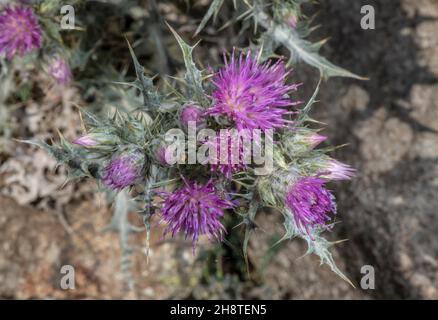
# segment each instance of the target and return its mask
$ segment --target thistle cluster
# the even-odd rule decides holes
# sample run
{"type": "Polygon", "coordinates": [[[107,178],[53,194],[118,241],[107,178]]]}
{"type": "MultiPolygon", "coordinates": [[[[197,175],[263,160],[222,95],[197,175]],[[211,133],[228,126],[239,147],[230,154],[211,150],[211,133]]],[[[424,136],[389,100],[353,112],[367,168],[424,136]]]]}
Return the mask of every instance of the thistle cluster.
{"type": "MultiPolygon", "coordinates": [[[[291,75],[282,59],[266,60],[256,52],[234,53],[212,74],[197,69],[192,56],[192,49],[172,30],[183,52],[186,70],[185,78],[169,87],[156,88],[131,50],[137,77],[135,81],[126,84],[137,88],[141,93],[131,111],[116,110],[103,119],[83,110],[87,131],[71,142],[62,138],[59,145],[40,144],[54,155],[60,163],[69,167],[72,179],[87,176],[97,180],[102,187],[115,192],[128,191],[140,204],[145,221],[158,214],[160,223],[165,224],[163,237],[181,234],[192,241],[194,250],[202,235],[213,241],[221,241],[228,230],[223,220],[227,216],[252,222],[258,209],[268,206],[276,208],[285,218],[286,239],[299,236],[307,240],[315,253],[330,264],[334,259],[328,259],[327,243],[319,234],[332,226],[336,208],[335,199],[327,184],[332,180],[350,179],[354,173],[353,168],[325,155],[331,148],[317,149],[318,145],[327,139],[318,130],[309,127],[309,113],[314,97],[304,107],[293,97],[301,84],[291,83],[291,75]],[[205,147],[209,153],[206,159],[215,160],[225,157],[225,161],[189,162],[191,155],[185,153],[190,148],[187,143],[179,150],[169,138],[168,132],[177,132],[186,142],[190,133],[201,134],[202,130],[243,133],[237,148],[219,149],[219,145],[230,141],[231,134],[224,141],[216,134],[213,139],[191,141],[199,148],[205,147]],[[264,175],[256,174],[259,163],[243,162],[246,140],[257,146],[263,146],[266,142],[269,131],[274,141],[272,150],[273,168],[264,175]],[[256,129],[265,133],[259,141],[254,138],[256,129]],[[178,161],[170,162],[176,151],[178,161]],[[196,124],[196,130],[191,130],[191,124],[196,124]]],[[[244,223],[245,228],[251,228],[252,223],[244,223]]],[[[330,265],[336,273],[337,266],[330,265]]]]}
{"type": "MultiPolygon", "coordinates": [[[[56,51],[63,51],[62,44],[54,42],[45,44],[43,40],[47,36],[46,32],[51,33],[50,29],[46,31],[41,22],[42,19],[47,19],[48,11],[45,16],[36,10],[37,8],[41,10],[46,7],[33,7],[25,1],[17,1],[16,5],[0,5],[0,56],[3,56],[10,61],[17,57],[24,57],[33,53],[42,53],[44,58],[37,61],[36,65],[46,70],[47,74],[51,76],[55,82],[61,85],[68,85],[72,79],[72,74],[67,57],[63,54],[52,52],[56,51]]],[[[55,6],[54,10],[59,9],[55,6]]]]}

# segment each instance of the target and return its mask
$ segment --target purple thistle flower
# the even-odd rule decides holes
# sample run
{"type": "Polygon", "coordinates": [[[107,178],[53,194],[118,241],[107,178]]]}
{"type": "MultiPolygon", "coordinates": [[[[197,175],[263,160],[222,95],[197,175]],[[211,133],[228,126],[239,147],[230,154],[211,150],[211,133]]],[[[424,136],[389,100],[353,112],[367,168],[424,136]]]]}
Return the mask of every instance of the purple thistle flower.
{"type": "Polygon", "coordinates": [[[105,185],[115,190],[120,190],[124,188],[134,184],[138,179],[141,175],[143,164],[144,157],[142,155],[133,153],[133,154],[124,155],[115,157],[111,161],[104,169],[102,180],[105,185]]]}
{"type": "Polygon", "coordinates": [[[90,147],[95,146],[97,145],[97,141],[93,139],[90,135],[83,135],[85,136],[81,136],[72,141],[73,144],[79,145],[85,147],[90,147]]]}
{"type": "Polygon", "coordinates": [[[262,64],[258,64],[248,53],[245,57],[242,53],[237,62],[233,54],[230,62],[225,61],[225,67],[218,72],[213,81],[216,88],[213,94],[214,102],[212,107],[208,111],[209,115],[225,116],[229,119],[233,121],[238,129],[264,129],[284,127],[288,122],[284,117],[288,112],[285,107],[297,104],[296,102],[292,102],[286,94],[291,90],[296,90],[299,85],[286,85],[285,81],[288,74],[285,70],[284,63],[280,60],[273,64],[269,62],[262,64]]]}
{"type": "Polygon", "coordinates": [[[70,68],[66,60],[59,56],[55,56],[57,57],[52,58],[49,67],[49,72],[53,77],[56,81],[58,81],[61,85],[65,85],[69,83],[72,79],[72,73],[70,68]]]}
{"type": "Polygon", "coordinates": [[[334,197],[324,186],[325,180],[315,177],[302,177],[296,181],[286,195],[286,204],[292,211],[296,225],[300,230],[309,234],[314,227],[318,226],[327,227],[326,223],[331,219],[330,213],[336,214],[336,205],[334,201],[334,197]]]}
{"type": "Polygon", "coordinates": [[[28,7],[18,7],[5,7],[0,17],[0,53],[4,53],[8,59],[12,59],[17,54],[22,56],[34,49],[40,48],[42,43],[42,31],[37,18],[32,9],[28,7]]]}
{"type": "Polygon", "coordinates": [[[329,159],[324,166],[323,172],[319,173],[319,177],[331,180],[349,180],[355,176],[356,172],[356,170],[350,166],[334,159],[329,159]]]}
{"type": "Polygon", "coordinates": [[[196,105],[191,104],[193,105],[188,105],[183,107],[181,112],[180,115],[180,120],[181,126],[185,129],[189,128],[188,127],[188,121],[192,121],[196,122],[197,127],[201,126],[205,123],[204,112],[202,108],[196,105]]]}
{"type": "Polygon", "coordinates": [[[212,180],[204,185],[188,181],[183,178],[184,185],[171,193],[165,192],[160,192],[164,200],[161,211],[162,215],[162,221],[166,222],[167,226],[164,231],[164,236],[171,232],[173,238],[177,232],[184,232],[186,237],[190,237],[192,241],[194,250],[200,235],[206,235],[210,239],[222,240],[225,229],[220,220],[224,214],[224,210],[232,208],[233,204],[231,201],[223,199],[219,196],[212,180]]]}

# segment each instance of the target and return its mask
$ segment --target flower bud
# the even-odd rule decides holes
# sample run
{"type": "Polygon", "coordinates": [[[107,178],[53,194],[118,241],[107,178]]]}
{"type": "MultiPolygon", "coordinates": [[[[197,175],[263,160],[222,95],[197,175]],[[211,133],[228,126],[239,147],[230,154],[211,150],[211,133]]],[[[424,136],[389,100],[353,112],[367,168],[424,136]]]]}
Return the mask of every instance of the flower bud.
{"type": "Polygon", "coordinates": [[[85,135],[79,137],[72,141],[74,142],[71,143],[85,147],[92,147],[96,145],[97,143],[97,141],[93,139],[90,135],[85,135]]]}
{"type": "Polygon", "coordinates": [[[326,181],[316,177],[301,177],[292,184],[286,195],[285,202],[293,214],[296,225],[301,231],[311,235],[312,228],[321,227],[326,228],[328,227],[327,223],[331,220],[331,215],[336,213],[336,204],[334,200],[334,196],[326,189],[324,185],[326,181]]]}
{"type": "Polygon", "coordinates": [[[321,165],[321,171],[322,171],[319,175],[319,177],[330,180],[349,180],[355,176],[356,170],[348,165],[331,158],[329,158],[321,165]]]}
{"type": "Polygon", "coordinates": [[[55,55],[55,56],[51,58],[49,63],[48,70],[49,72],[52,76],[59,84],[63,85],[67,85],[72,79],[72,73],[67,61],[62,57],[58,55],[55,55]]]}
{"type": "Polygon", "coordinates": [[[312,149],[314,148],[321,143],[327,139],[327,137],[322,135],[320,135],[316,133],[312,133],[306,137],[308,144],[312,149]]]}
{"type": "Polygon", "coordinates": [[[188,126],[188,123],[191,121],[196,122],[196,125],[198,129],[204,127],[205,125],[205,121],[204,112],[202,108],[196,105],[192,104],[184,106],[183,105],[180,115],[179,120],[180,118],[180,123],[183,129],[187,130],[188,126]]]}
{"type": "Polygon", "coordinates": [[[113,148],[113,146],[119,143],[119,138],[113,135],[99,132],[93,132],[79,137],[72,141],[73,144],[79,145],[83,147],[90,148],[100,149],[113,148]]]}
{"type": "Polygon", "coordinates": [[[163,166],[167,166],[166,155],[166,147],[165,145],[161,145],[156,149],[155,154],[155,158],[159,164],[160,164],[163,166]]]}
{"type": "Polygon", "coordinates": [[[313,149],[322,142],[328,138],[317,133],[313,130],[302,128],[304,129],[299,129],[287,135],[284,140],[284,144],[287,150],[287,153],[291,154],[298,155],[305,153],[313,149]]]}
{"type": "Polygon", "coordinates": [[[115,190],[120,190],[131,185],[135,184],[141,176],[143,171],[145,159],[144,153],[138,150],[127,152],[114,156],[108,165],[104,169],[102,178],[103,182],[106,186],[111,188],[115,190]]]}
{"type": "Polygon", "coordinates": [[[297,16],[295,14],[291,13],[285,17],[286,22],[291,28],[295,29],[297,25],[297,16]]]}

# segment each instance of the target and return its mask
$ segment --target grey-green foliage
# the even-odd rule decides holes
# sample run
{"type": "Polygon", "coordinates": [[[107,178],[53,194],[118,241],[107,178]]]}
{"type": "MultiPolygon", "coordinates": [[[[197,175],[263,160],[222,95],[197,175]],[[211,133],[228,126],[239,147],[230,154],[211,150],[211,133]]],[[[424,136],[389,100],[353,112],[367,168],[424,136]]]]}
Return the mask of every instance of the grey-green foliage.
{"type": "Polygon", "coordinates": [[[45,150],[57,160],[57,167],[64,166],[68,169],[68,178],[66,182],[85,177],[99,178],[99,166],[95,159],[89,157],[87,153],[68,141],[59,132],[59,143],[51,145],[43,141],[27,140],[22,141],[22,142],[37,146],[45,150]]]}
{"type": "Polygon", "coordinates": [[[10,111],[6,103],[6,101],[12,92],[15,87],[13,79],[13,72],[8,72],[8,68],[3,58],[0,62],[0,84],[1,82],[0,91],[0,153],[3,148],[3,138],[7,139],[10,137],[12,129],[10,125],[10,111]]]}
{"type": "Polygon", "coordinates": [[[301,60],[310,65],[318,69],[324,78],[340,76],[341,77],[347,77],[359,79],[365,79],[347,70],[337,66],[330,62],[325,58],[321,56],[318,52],[324,41],[313,43],[301,37],[298,31],[285,25],[277,23],[262,11],[257,13],[261,25],[266,28],[266,36],[272,38],[275,42],[280,43],[288,49],[290,53],[290,63],[295,64],[301,60]]]}
{"type": "Polygon", "coordinates": [[[174,35],[182,51],[186,71],[184,79],[187,87],[187,96],[191,99],[196,102],[200,105],[206,107],[208,106],[208,101],[205,94],[203,86],[203,82],[202,73],[197,67],[193,59],[193,50],[196,46],[191,46],[186,43],[176,32],[173,28],[168,25],[171,31],[174,35]]]}
{"type": "Polygon", "coordinates": [[[132,248],[129,243],[129,237],[131,233],[139,232],[144,230],[131,224],[128,216],[130,211],[135,210],[135,205],[126,190],[122,190],[115,195],[114,200],[114,212],[110,224],[103,229],[103,232],[117,232],[119,236],[119,240],[121,251],[121,270],[125,278],[125,281],[129,290],[134,290],[134,281],[132,277],[131,270],[132,263],[131,258],[132,252],[132,248]]]}
{"type": "MultiPolygon", "coordinates": [[[[143,69],[130,46],[137,77],[133,82],[124,84],[129,84],[139,90],[145,102],[144,106],[125,111],[116,109],[105,116],[99,117],[83,109],[81,111],[87,130],[86,135],[98,143],[95,147],[84,148],[69,142],[60,134],[59,143],[50,145],[42,141],[24,141],[42,147],[57,160],[57,164],[65,166],[68,170],[68,181],[84,177],[91,177],[99,180],[103,169],[114,153],[119,152],[123,149],[130,148],[143,149],[147,159],[151,150],[151,143],[156,136],[160,134],[162,117],[159,113],[162,104],[165,97],[159,94],[153,84],[152,79],[146,76],[143,69]],[[153,121],[149,114],[154,114],[153,121]]],[[[152,200],[152,194],[157,176],[157,166],[151,165],[145,173],[148,177],[146,181],[144,191],[137,197],[142,198],[141,206],[131,198],[127,190],[123,190],[114,195],[113,193],[107,195],[114,201],[114,212],[111,222],[103,231],[118,232],[121,250],[121,268],[129,289],[133,289],[134,283],[130,272],[132,248],[129,244],[129,235],[134,232],[147,231],[146,254],[148,250],[151,211],[149,210],[152,200]],[[132,225],[127,218],[130,211],[138,211],[143,218],[145,228],[139,228],[132,225]]]]}
{"type": "Polygon", "coordinates": [[[153,79],[145,74],[143,66],[139,62],[131,46],[128,41],[128,45],[134,65],[135,71],[137,76],[134,82],[129,84],[140,90],[142,94],[144,102],[144,107],[145,111],[156,112],[160,105],[162,99],[153,83],[153,79]]]}
{"type": "Polygon", "coordinates": [[[312,254],[317,255],[320,259],[321,265],[325,264],[329,266],[331,270],[349,284],[354,287],[353,283],[347,278],[337,266],[329,249],[334,243],[329,241],[320,235],[323,230],[313,229],[310,234],[302,231],[297,227],[294,220],[293,215],[290,211],[286,210],[284,212],[284,225],[286,232],[281,241],[298,237],[306,241],[308,247],[305,255],[312,254]]]}
{"type": "MultiPolygon", "coordinates": [[[[263,57],[266,58],[273,54],[279,46],[285,47],[290,52],[289,63],[293,64],[302,61],[318,69],[324,78],[333,77],[347,77],[359,79],[366,79],[345,69],[335,65],[319,54],[319,49],[325,42],[325,40],[313,43],[306,39],[311,32],[317,28],[310,25],[310,23],[301,13],[301,4],[313,1],[307,0],[285,0],[269,2],[264,0],[238,0],[238,5],[236,5],[237,16],[234,20],[243,20],[243,24],[251,21],[256,31],[260,25],[263,29],[256,40],[263,49],[263,57]],[[285,20],[285,12],[300,19],[295,27],[289,26],[285,20]]],[[[218,0],[214,0],[211,4],[196,32],[196,34],[200,32],[210,18],[217,15],[223,3],[218,0]]]]}

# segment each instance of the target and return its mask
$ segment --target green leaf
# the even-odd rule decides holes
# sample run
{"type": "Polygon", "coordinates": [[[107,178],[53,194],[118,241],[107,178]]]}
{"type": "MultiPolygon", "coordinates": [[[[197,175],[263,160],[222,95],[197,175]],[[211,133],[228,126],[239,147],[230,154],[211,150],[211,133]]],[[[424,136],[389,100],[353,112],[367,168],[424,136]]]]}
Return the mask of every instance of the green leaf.
{"type": "Polygon", "coordinates": [[[242,248],[246,265],[249,276],[249,270],[248,255],[247,253],[250,236],[254,228],[254,223],[255,217],[259,207],[259,203],[257,200],[253,199],[253,201],[251,201],[249,209],[247,214],[244,219],[245,223],[245,233],[243,243],[243,248],[242,248]]]}
{"type": "Polygon", "coordinates": [[[150,242],[151,218],[154,212],[153,199],[153,194],[156,182],[157,182],[158,170],[157,166],[151,165],[149,176],[146,182],[144,189],[144,194],[142,198],[143,202],[143,209],[138,212],[143,218],[143,222],[146,230],[146,238],[144,251],[147,258],[149,258],[150,242]]]}
{"type": "Polygon", "coordinates": [[[55,40],[56,43],[61,44],[63,43],[62,38],[60,34],[60,28],[58,24],[54,22],[49,18],[46,18],[40,17],[40,21],[43,25],[47,36],[52,39],[55,40]]]}
{"type": "Polygon", "coordinates": [[[286,231],[285,235],[278,241],[272,246],[274,247],[284,240],[291,239],[297,237],[299,237],[303,239],[307,242],[308,248],[304,256],[310,254],[314,254],[320,257],[321,266],[323,264],[328,265],[334,273],[354,287],[353,283],[347,278],[337,266],[334,260],[332,255],[329,250],[329,247],[333,245],[333,243],[320,236],[321,230],[313,230],[310,235],[301,231],[296,225],[295,221],[293,217],[293,213],[288,210],[283,213],[285,218],[284,222],[284,226],[286,231]]]}
{"type": "Polygon", "coordinates": [[[188,90],[188,94],[191,99],[197,102],[202,106],[207,107],[208,105],[208,101],[205,95],[202,82],[202,73],[196,66],[193,60],[192,53],[195,46],[190,46],[186,43],[184,41],[171,26],[167,24],[177,41],[182,51],[185,65],[186,69],[185,79],[188,90]]]}
{"type": "Polygon", "coordinates": [[[322,77],[321,76],[316,87],[311,97],[304,108],[301,111],[301,113],[297,122],[300,123],[301,123],[309,119],[309,117],[308,115],[312,106],[316,101],[316,98],[319,91],[320,85],[322,81],[322,77]]]}
{"type": "Polygon", "coordinates": [[[103,229],[102,232],[108,232],[113,231],[118,233],[121,252],[121,270],[124,276],[124,279],[129,287],[133,287],[133,280],[131,270],[132,260],[131,262],[132,249],[129,243],[129,235],[132,233],[137,231],[136,227],[129,222],[129,213],[133,208],[133,203],[127,191],[123,190],[116,194],[114,201],[114,213],[112,218],[110,224],[103,229]]]}
{"type": "Polygon", "coordinates": [[[301,235],[306,240],[308,245],[308,249],[305,255],[310,254],[315,254],[319,256],[321,265],[326,263],[330,267],[332,271],[338,275],[341,278],[348,283],[353,287],[355,287],[353,283],[345,276],[337,266],[334,260],[332,255],[328,248],[334,244],[324,238],[320,236],[316,232],[312,235],[301,235]]]}
{"type": "Polygon", "coordinates": [[[279,42],[290,51],[291,61],[297,61],[301,60],[310,65],[320,70],[321,74],[324,78],[340,76],[338,77],[348,77],[363,80],[368,79],[360,76],[359,76],[347,70],[337,66],[330,62],[325,58],[318,54],[318,50],[323,42],[313,44],[309,41],[302,38],[294,29],[281,24],[274,23],[266,13],[260,11],[255,14],[259,23],[268,30],[269,35],[273,37],[275,41],[279,42]]]}
{"type": "Polygon", "coordinates": [[[299,231],[295,224],[295,222],[292,213],[288,211],[287,211],[283,213],[284,217],[284,220],[283,225],[285,229],[285,233],[283,237],[276,242],[273,246],[277,245],[281,242],[285,240],[292,239],[299,235],[299,231]]]}
{"type": "Polygon", "coordinates": [[[145,73],[144,68],[139,62],[129,42],[128,41],[128,45],[134,65],[135,70],[137,78],[134,82],[130,83],[121,83],[133,86],[139,89],[142,93],[144,102],[144,106],[147,111],[157,111],[160,105],[161,99],[156,88],[153,84],[153,78],[148,77],[145,73]]]}

